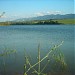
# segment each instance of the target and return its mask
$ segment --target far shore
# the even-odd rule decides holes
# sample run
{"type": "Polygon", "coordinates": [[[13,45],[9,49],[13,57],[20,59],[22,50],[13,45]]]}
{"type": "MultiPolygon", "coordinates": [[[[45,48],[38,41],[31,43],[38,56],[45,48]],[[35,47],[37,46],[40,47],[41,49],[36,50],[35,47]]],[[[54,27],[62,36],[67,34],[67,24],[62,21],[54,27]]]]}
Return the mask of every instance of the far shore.
{"type": "Polygon", "coordinates": [[[75,24],[75,19],[61,19],[57,20],[59,19],[53,19],[55,20],[49,19],[51,20],[38,20],[26,21],[12,21],[0,22],[0,26],[4,26],[15,25],[70,25],[68,24],[73,25],[75,24]]]}

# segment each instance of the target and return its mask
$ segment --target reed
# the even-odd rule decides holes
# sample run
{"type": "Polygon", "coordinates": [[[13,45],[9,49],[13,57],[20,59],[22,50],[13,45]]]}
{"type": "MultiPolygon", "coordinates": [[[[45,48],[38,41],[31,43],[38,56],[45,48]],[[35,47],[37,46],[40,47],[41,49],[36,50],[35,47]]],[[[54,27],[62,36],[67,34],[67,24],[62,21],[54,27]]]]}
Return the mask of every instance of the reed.
{"type": "MultiPolygon", "coordinates": [[[[34,64],[32,66],[27,55],[25,55],[25,59],[24,70],[24,75],[28,75],[28,73],[31,69],[32,70],[34,71],[31,73],[38,75],[48,75],[42,72],[47,68],[47,66],[49,63],[51,59],[48,59],[48,60],[44,67],[41,69],[41,62],[42,62],[49,57],[49,55],[57,50],[58,50],[58,48],[63,44],[63,40],[59,45],[55,45],[54,47],[50,49],[48,53],[41,59],[40,54],[41,56],[40,51],[40,43],[38,46],[38,62],[37,62],[34,64]],[[36,67],[38,64],[38,70],[35,69],[35,65],[36,67]],[[30,66],[27,66],[28,65],[30,66]],[[29,68],[28,69],[28,67],[29,67],[29,68]]],[[[64,66],[65,68],[66,62],[65,64],[64,58],[62,54],[63,53],[59,53],[58,55],[53,54],[52,58],[56,60],[54,61],[60,62],[63,68],[64,66]]]]}
{"type": "Polygon", "coordinates": [[[6,61],[5,60],[8,55],[10,58],[10,55],[16,53],[16,50],[11,50],[5,49],[0,55],[0,57],[4,58],[3,59],[3,63],[4,71],[4,75],[6,75],[6,69],[7,71],[6,66],[6,61]]]}
{"type": "MultiPolygon", "coordinates": [[[[63,73],[66,69],[67,65],[64,59],[64,56],[62,52],[60,52],[62,51],[58,49],[61,45],[62,47],[63,42],[63,40],[60,44],[56,45],[53,46],[46,55],[42,58],[41,59],[41,54],[40,50],[41,52],[40,47],[40,43],[38,46],[38,54],[36,63],[32,64],[30,59],[29,58],[28,54],[26,53],[26,49],[24,53],[24,60],[25,58],[24,62],[25,60],[24,67],[24,71],[23,75],[29,75],[27,74],[31,71],[32,74],[37,75],[47,75],[47,73],[44,73],[44,72],[51,61],[53,59],[56,65],[53,66],[56,67],[57,63],[59,65],[60,64],[61,73],[62,71],[63,73]],[[42,64],[44,60],[46,60],[47,58],[47,61],[45,65],[44,65],[42,69],[41,67],[41,62],[42,64]],[[36,68],[34,67],[39,66],[36,68]],[[52,58],[49,57],[50,55],[51,57],[52,58]],[[57,52],[58,52],[58,53],[57,54],[57,52]]],[[[16,55],[16,50],[5,50],[4,52],[0,54],[0,57],[3,57],[4,73],[5,73],[4,75],[6,75],[6,67],[6,63],[4,57],[6,57],[7,56],[15,53],[16,55]]]]}

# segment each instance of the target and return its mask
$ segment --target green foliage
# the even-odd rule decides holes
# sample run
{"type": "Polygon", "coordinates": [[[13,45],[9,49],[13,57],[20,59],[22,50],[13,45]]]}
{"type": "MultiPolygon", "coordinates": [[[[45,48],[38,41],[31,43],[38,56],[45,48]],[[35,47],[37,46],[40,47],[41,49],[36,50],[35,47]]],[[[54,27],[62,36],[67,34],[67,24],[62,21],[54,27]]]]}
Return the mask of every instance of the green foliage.
{"type": "Polygon", "coordinates": [[[0,22],[0,25],[50,25],[54,24],[52,25],[61,24],[75,24],[75,19],[65,19],[53,20],[49,19],[51,20],[37,20],[29,21],[25,21],[19,22],[21,21],[17,22],[8,21],[6,22],[0,22]]]}
{"type": "Polygon", "coordinates": [[[34,20],[32,21],[25,21],[19,22],[21,21],[17,22],[14,22],[10,21],[6,22],[0,22],[0,25],[42,25],[49,24],[47,25],[52,24],[61,24],[56,21],[50,20],[34,20]]]}

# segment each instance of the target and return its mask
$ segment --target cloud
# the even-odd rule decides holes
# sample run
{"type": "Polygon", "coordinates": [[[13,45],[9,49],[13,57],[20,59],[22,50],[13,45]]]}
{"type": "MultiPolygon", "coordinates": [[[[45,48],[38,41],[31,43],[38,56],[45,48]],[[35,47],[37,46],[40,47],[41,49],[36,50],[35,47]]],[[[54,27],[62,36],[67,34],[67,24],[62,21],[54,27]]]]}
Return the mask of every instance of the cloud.
{"type": "Polygon", "coordinates": [[[0,17],[2,18],[6,18],[8,17],[4,15],[2,16],[0,17]]]}
{"type": "Polygon", "coordinates": [[[53,15],[60,14],[64,14],[60,11],[47,11],[47,14],[55,14],[53,15]]]}
{"type": "Polygon", "coordinates": [[[59,11],[55,11],[55,14],[63,14],[63,12],[59,11]]]}
{"type": "Polygon", "coordinates": [[[37,16],[42,16],[46,14],[43,14],[45,13],[39,12],[34,14],[37,16]]]}
{"type": "Polygon", "coordinates": [[[35,16],[41,16],[54,14],[54,15],[59,14],[63,14],[63,12],[59,11],[48,11],[46,12],[41,12],[35,13],[35,16]]]}

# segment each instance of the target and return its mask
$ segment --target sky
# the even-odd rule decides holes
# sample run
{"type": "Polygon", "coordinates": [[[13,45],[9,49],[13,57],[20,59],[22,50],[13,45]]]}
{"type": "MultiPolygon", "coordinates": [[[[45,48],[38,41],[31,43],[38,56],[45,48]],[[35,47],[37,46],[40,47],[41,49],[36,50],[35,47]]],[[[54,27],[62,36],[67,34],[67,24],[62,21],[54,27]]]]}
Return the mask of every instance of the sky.
{"type": "Polygon", "coordinates": [[[13,20],[19,18],[25,18],[39,16],[47,15],[52,14],[70,14],[75,12],[74,9],[74,4],[75,0],[0,0],[0,15],[2,12],[6,12],[5,13],[1,18],[0,16],[0,21],[1,21],[5,20],[3,21],[8,20],[13,20]]]}

